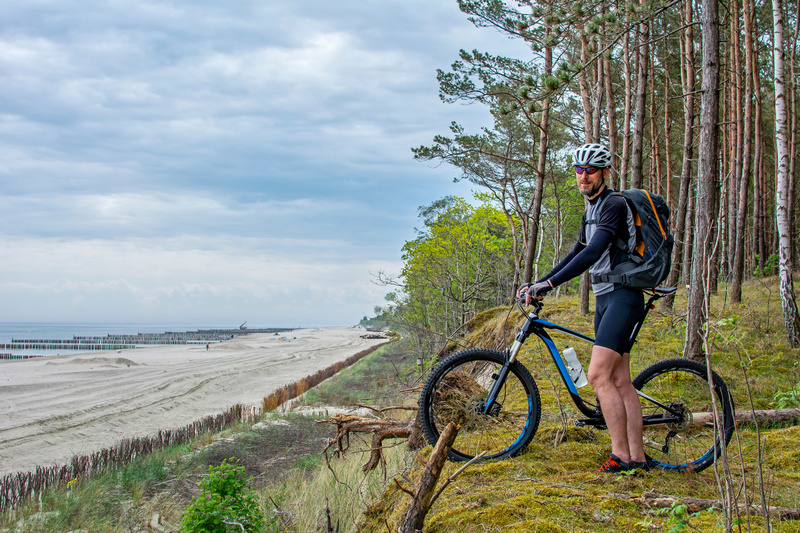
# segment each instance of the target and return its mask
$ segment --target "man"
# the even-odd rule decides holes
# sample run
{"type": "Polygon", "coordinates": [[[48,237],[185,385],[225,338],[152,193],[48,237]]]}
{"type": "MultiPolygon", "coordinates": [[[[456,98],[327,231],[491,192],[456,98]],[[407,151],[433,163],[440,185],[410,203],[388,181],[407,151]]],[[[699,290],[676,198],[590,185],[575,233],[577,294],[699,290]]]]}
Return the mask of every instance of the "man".
{"type": "MultiPolygon", "coordinates": [[[[598,397],[612,442],[611,457],[600,467],[599,472],[610,473],[647,468],[642,436],[642,414],[638,396],[631,382],[629,365],[631,344],[630,337],[635,326],[644,317],[644,300],[642,291],[616,284],[599,282],[592,285],[596,298],[595,327],[595,341],[587,376],[598,397]]],[[[523,285],[517,294],[529,304],[532,297],[541,297],[549,291],[588,270],[593,276],[606,273],[628,258],[627,254],[616,242],[627,243],[630,250],[635,247],[635,228],[632,214],[624,198],[611,192],[604,182],[611,172],[611,155],[607,148],[598,144],[585,144],[575,151],[573,158],[578,188],[587,199],[589,204],[583,217],[580,235],[572,251],[550,272],[536,283],[523,285]]]]}

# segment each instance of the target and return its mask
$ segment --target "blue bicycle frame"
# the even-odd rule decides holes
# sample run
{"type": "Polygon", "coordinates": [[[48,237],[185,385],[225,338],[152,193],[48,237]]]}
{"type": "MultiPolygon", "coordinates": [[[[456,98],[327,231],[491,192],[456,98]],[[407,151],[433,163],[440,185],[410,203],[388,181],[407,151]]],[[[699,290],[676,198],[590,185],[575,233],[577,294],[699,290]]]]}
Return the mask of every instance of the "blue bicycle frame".
{"type": "MultiPolygon", "coordinates": [[[[574,403],[583,414],[589,417],[597,417],[599,414],[596,407],[588,404],[581,398],[555,343],[546,330],[559,331],[571,336],[593,344],[596,339],[538,317],[539,306],[535,305],[535,309],[530,313],[526,321],[517,335],[512,345],[507,351],[507,365],[502,366],[501,373],[502,380],[498,379],[496,385],[502,383],[508,371],[508,367],[515,362],[520,349],[522,345],[528,337],[534,334],[541,338],[544,342],[574,403]]],[[[496,398],[497,391],[491,390],[489,396],[490,400],[496,398]]],[[[494,401],[487,401],[487,406],[491,406],[494,401]]]]}
{"type": "MultiPolygon", "coordinates": [[[[576,421],[580,425],[604,426],[604,422],[599,405],[588,404],[579,394],[560,355],[559,351],[554,342],[546,330],[555,330],[594,344],[595,339],[570,329],[539,318],[538,315],[543,305],[541,300],[531,302],[535,309],[529,313],[526,321],[517,335],[510,349],[507,350],[507,361],[501,368],[489,393],[483,409],[484,414],[488,414],[495,403],[498,395],[505,381],[511,366],[515,361],[522,345],[528,337],[534,334],[541,338],[545,344],[574,403],[581,413],[589,418],[576,421]]],[[[675,422],[681,419],[682,414],[671,406],[665,405],[641,391],[636,391],[640,396],[664,409],[664,416],[648,416],[642,421],[646,425],[651,425],[675,422]]],[[[645,304],[645,313],[641,320],[636,325],[631,335],[631,342],[635,340],[650,310],[654,308],[653,302],[665,294],[672,293],[674,289],[655,291],[645,304]]]]}

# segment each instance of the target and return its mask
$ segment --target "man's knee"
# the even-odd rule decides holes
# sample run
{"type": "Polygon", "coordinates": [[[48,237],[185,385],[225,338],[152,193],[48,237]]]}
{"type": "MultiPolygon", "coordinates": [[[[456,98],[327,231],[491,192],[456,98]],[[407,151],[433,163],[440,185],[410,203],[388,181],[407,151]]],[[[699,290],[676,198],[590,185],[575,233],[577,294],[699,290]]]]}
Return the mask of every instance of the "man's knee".
{"type": "Polygon", "coordinates": [[[620,393],[623,397],[634,398],[638,397],[636,390],[633,386],[630,380],[621,380],[615,379],[614,382],[615,387],[620,391],[620,393]]]}
{"type": "Polygon", "coordinates": [[[595,388],[611,385],[615,385],[614,378],[616,370],[621,358],[620,354],[609,348],[595,345],[592,352],[592,356],[587,373],[587,378],[591,385],[595,388]]]}

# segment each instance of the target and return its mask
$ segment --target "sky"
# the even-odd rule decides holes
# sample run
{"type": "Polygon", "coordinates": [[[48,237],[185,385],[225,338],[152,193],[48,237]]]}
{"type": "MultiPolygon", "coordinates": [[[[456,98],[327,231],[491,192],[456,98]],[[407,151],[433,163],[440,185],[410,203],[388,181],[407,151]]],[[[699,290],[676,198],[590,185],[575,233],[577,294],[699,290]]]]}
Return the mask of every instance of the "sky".
{"type": "Polygon", "coordinates": [[[380,305],[389,289],[374,283],[377,272],[399,275],[403,243],[414,238],[419,208],[447,195],[469,196],[469,186],[453,182],[457,169],[414,161],[410,148],[430,144],[435,134],[446,134],[453,119],[473,131],[491,122],[486,107],[443,103],[439,100],[436,68],[448,69],[462,47],[526,58],[525,44],[472,25],[453,0],[224,0],[123,1],[119,0],[8,0],[0,3],[0,321],[187,323],[288,327],[353,325],[380,305]]]}

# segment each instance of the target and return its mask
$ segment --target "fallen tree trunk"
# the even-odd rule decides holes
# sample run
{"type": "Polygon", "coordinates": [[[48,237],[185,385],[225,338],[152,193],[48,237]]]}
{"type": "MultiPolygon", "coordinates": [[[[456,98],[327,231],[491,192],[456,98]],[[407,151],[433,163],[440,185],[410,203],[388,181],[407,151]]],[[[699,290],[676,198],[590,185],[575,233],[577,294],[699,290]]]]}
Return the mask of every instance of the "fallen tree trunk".
{"type": "MultiPolygon", "coordinates": [[[[651,492],[645,492],[642,498],[633,498],[649,508],[670,508],[678,501],[688,506],[690,512],[697,512],[713,507],[723,509],[723,501],[706,499],[668,495],[651,492]]],[[[769,515],[783,521],[790,520],[800,520],[800,508],[778,507],[773,506],[768,508],[769,515]]],[[[750,509],[759,514],[763,514],[761,505],[755,504],[751,504],[750,509]]],[[[739,504],[739,509],[744,512],[748,509],[745,504],[739,504]]]]}
{"type": "MultiPolygon", "coordinates": [[[[795,421],[800,420],[800,409],[793,409],[758,410],[754,412],[749,410],[737,412],[735,416],[735,420],[737,424],[741,424],[769,422],[778,423],[795,421]]],[[[713,413],[709,412],[693,413],[693,425],[708,425],[712,424],[713,418],[713,413]]]]}

